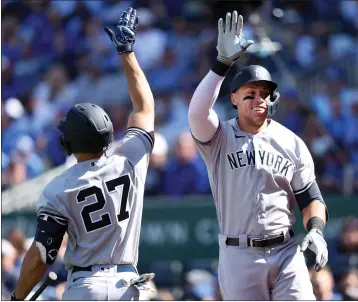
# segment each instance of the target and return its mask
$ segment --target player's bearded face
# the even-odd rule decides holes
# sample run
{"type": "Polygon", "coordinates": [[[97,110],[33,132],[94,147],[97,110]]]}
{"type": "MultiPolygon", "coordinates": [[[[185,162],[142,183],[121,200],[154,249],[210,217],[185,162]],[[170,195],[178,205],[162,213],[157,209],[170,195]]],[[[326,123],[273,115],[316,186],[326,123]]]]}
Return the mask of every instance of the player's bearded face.
{"type": "Polygon", "coordinates": [[[239,118],[245,120],[250,123],[254,125],[261,126],[266,119],[268,114],[268,107],[270,100],[270,90],[265,82],[256,82],[254,83],[249,83],[239,88],[232,96],[232,100],[233,104],[237,106],[239,113],[239,118]]]}

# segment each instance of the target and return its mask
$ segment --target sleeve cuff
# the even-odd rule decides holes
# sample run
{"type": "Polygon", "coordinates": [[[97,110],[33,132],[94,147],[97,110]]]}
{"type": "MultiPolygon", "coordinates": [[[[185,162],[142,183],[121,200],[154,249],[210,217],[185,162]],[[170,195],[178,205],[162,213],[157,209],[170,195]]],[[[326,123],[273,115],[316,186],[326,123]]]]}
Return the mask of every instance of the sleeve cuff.
{"type": "Polygon", "coordinates": [[[192,136],[194,141],[200,145],[207,146],[211,145],[213,142],[217,137],[221,129],[221,124],[219,120],[219,125],[214,135],[210,140],[206,142],[202,142],[200,141],[196,138],[194,136],[192,132],[191,133],[192,136]]]}
{"type": "Polygon", "coordinates": [[[126,133],[134,133],[139,134],[146,138],[148,140],[151,147],[152,149],[154,146],[154,140],[152,136],[146,131],[140,128],[136,127],[131,127],[127,129],[126,133]]]}

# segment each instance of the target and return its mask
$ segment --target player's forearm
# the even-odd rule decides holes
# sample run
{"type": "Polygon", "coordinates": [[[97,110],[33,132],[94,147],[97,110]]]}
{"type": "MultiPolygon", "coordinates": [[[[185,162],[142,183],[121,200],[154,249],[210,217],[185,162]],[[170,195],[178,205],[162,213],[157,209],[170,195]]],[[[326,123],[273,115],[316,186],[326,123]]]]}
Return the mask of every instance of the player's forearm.
{"type": "Polygon", "coordinates": [[[153,95],[148,82],[143,72],[138,63],[134,53],[132,52],[121,54],[124,70],[126,76],[128,89],[131,99],[133,106],[133,112],[154,112],[154,100],[153,95]]]}
{"type": "Polygon", "coordinates": [[[196,89],[191,100],[189,107],[189,115],[197,115],[204,116],[204,115],[208,116],[214,104],[217,99],[220,89],[224,79],[224,77],[217,74],[210,70],[209,72],[200,83],[196,89]]]}
{"type": "Polygon", "coordinates": [[[309,204],[309,205],[302,210],[303,222],[304,227],[307,229],[307,224],[309,220],[313,217],[318,217],[323,220],[324,223],[326,223],[326,208],[324,204],[320,201],[316,200],[315,200],[309,204]]]}
{"type": "Polygon", "coordinates": [[[219,125],[219,120],[216,114],[212,108],[216,100],[220,90],[224,77],[217,74],[212,71],[208,71],[210,72],[206,75],[197,88],[194,93],[189,106],[188,117],[191,130],[194,136],[201,141],[207,141],[211,139],[214,135],[219,125]]]}
{"type": "Polygon", "coordinates": [[[24,258],[19,279],[17,286],[15,290],[15,295],[17,299],[24,300],[28,295],[34,287],[43,277],[47,269],[48,265],[41,260],[40,255],[34,242],[26,254],[24,258]]]}

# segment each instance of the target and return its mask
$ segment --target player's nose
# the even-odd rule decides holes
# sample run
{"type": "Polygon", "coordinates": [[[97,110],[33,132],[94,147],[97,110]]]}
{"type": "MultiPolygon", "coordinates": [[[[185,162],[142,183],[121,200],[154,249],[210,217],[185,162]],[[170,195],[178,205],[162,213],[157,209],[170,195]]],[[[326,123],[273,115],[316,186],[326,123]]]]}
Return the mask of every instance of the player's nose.
{"type": "Polygon", "coordinates": [[[258,105],[265,102],[265,101],[262,97],[261,95],[256,95],[254,99],[252,100],[254,103],[254,104],[258,105]]]}

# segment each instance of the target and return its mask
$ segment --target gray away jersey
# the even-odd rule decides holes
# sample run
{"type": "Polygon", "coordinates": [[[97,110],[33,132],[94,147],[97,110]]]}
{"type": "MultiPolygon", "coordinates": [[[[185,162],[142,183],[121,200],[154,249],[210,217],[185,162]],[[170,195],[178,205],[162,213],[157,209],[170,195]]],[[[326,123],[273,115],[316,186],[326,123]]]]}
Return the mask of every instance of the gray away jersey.
{"type": "Polygon", "coordinates": [[[194,138],[207,167],[209,178],[218,218],[220,233],[229,236],[237,236],[241,234],[256,235],[275,234],[290,229],[295,222],[293,211],[296,202],[295,194],[303,192],[310,186],[315,179],[313,159],[305,144],[297,135],[278,123],[272,120],[264,130],[256,135],[252,135],[238,129],[236,117],[228,121],[220,122],[218,129],[212,140],[205,143],[200,142],[194,138]]]}
{"type": "Polygon", "coordinates": [[[74,266],[84,267],[96,264],[130,264],[137,265],[139,240],[143,205],[144,186],[150,155],[154,142],[148,133],[138,128],[129,128],[119,146],[112,156],[78,163],[71,167],[55,178],[46,186],[38,202],[38,215],[43,214],[49,215],[58,221],[67,224],[68,242],[64,260],[67,268],[74,266]]]}

